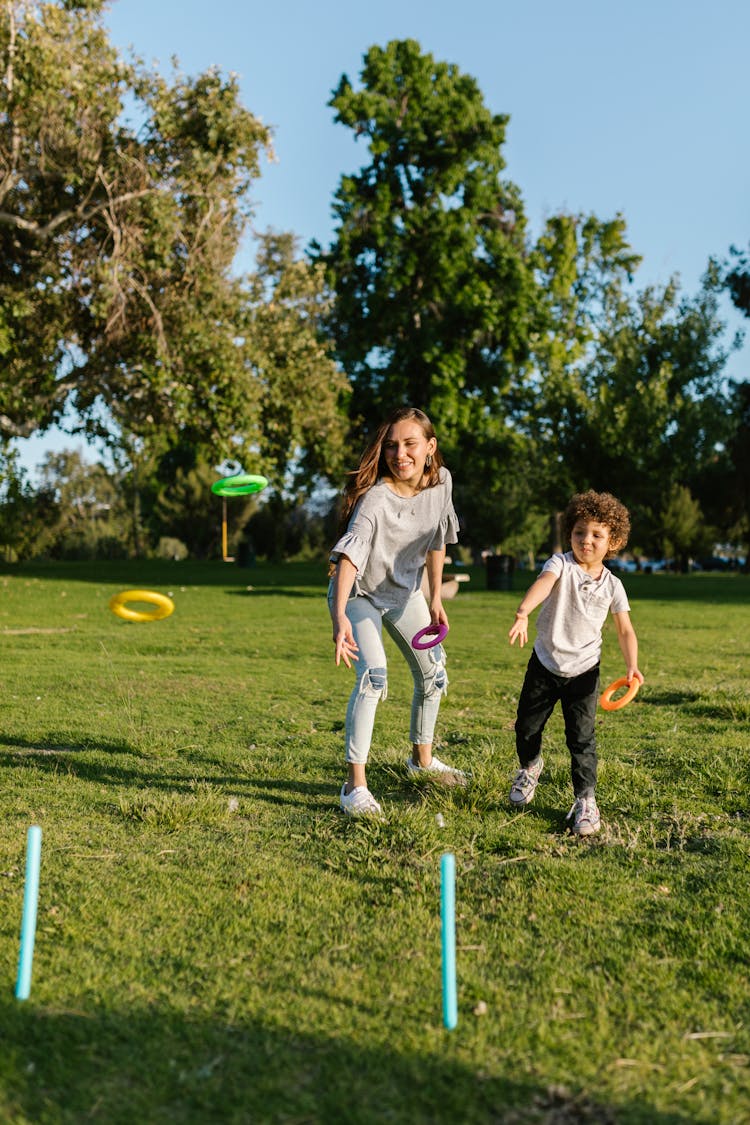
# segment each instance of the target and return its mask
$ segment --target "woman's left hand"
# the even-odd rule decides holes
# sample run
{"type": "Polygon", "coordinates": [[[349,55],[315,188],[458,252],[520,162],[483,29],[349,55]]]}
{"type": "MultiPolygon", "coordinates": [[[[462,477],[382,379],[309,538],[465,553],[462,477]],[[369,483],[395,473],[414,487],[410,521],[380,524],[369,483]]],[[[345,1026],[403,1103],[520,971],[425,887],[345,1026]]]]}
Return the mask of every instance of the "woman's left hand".
{"type": "Polygon", "coordinates": [[[436,625],[443,625],[447,628],[449,628],[448,618],[442,603],[441,599],[433,599],[430,603],[429,609],[430,609],[431,624],[436,625]]]}

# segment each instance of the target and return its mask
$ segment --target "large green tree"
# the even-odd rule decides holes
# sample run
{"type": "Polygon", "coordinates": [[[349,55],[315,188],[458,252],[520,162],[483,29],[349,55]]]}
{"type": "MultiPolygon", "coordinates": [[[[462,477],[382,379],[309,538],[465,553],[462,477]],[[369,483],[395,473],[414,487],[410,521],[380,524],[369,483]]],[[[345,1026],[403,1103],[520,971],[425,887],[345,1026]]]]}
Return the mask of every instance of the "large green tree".
{"type": "Polygon", "coordinates": [[[0,443],[59,422],[108,444],[130,512],[130,546],[137,554],[147,547],[148,528],[160,525],[154,509],[174,483],[222,462],[268,473],[276,490],[313,488],[316,478],[339,467],[342,438],[340,419],[345,384],[321,329],[328,302],[322,269],[300,256],[290,235],[260,236],[257,270],[247,278],[237,275],[234,264],[251,215],[248,191],[258,175],[260,154],[270,146],[270,133],[241,103],[237,80],[214,69],[190,79],[175,71],[168,80],[137,60],[123,60],[109,42],[102,20],[103,0],[0,1],[0,443]]]}
{"type": "Polygon", "coordinates": [[[349,395],[349,384],[335,360],[326,327],[332,300],[321,263],[312,263],[299,252],[296,238],[289,233],[268,233],[258,238],[257,269],[246,279],[246,297],[239,325],[244,339],[245,358],[252,375],[256,407],[254,426],[250,429],[238,455],[246,462],[254,459],[266,474],[273,478],[275,491],[310,493],[318,479],[341,471],[345,437],[344,415],[349,395]]]}
{"type": "Polygon", "coordinates": [[[124,62],[109,42],[102,21],[100,0],[37,3],[3,0],[0,9],[0,319],[0,426],[6,435],[22,435],[60,420],[65,408],[110,439],[116,429],[145,438],[185,430],[221,453],[249,415],[248,368],[235,329],[243,292],[231,269],[247,219],[247,189],[258,173],[259,154],[270,141],[266,128],[241,104],[236,80],[211,70],[191,81],[178,74],[169,81],[135,61],[124,62]]]}
{"type": "Polygon", "coordinates": [[[365,56],[359,90],[343,75],[330,102],[337,120],[367,142],[368,161],[357,174],[343,176],[334,197],[335,230],[333,244],[323,256],[336,296],[332,320],[337,354],[352,383],[352,415],[367,432],[394,406],[407,401],[428,410],[455,446],[461,433],[484,430],[490,418],[505,419],[509,395],[526,350],[527,322],[534,291],[524,249],[525,220],[519,190],[504,178],[503,146],[508,118],[490,113],[473,78],[421,51],[418,42],[409,39],[370,49],[365,56]]]}
{"type": "Polygon", "coordinates": [[[676,282],[637,291],[631,281],[640,260],[629,245],[623,217],[604,222],[592,216],[558,215],[548,221],[532,255],[544,309],[539,333],[532,344],[534,397],[526,405],[524,427],[532,438],[536,456],[537,493],[553,508],[561,506],[572,491],[589,487],[610,490],[657,523],[665,495],[675,483],[691,487],[715,459],[717,447],[727,437],[727,403],[724,371],[726,358],[715,277],[708,275],[696,297],[683,296],[676,282]]]}
{"type": "Polygon", "coordinates": [[[690,557],[699,553],[710,554],[712,549],[713,530],[707,526],[700,505],[686,486],[675,484],[671,488],[665,498],[659,517],[659,521],[662,538],[662,548],[665,556],[674,557],[675,568],[683,572],[688,572],[690,557]]]}

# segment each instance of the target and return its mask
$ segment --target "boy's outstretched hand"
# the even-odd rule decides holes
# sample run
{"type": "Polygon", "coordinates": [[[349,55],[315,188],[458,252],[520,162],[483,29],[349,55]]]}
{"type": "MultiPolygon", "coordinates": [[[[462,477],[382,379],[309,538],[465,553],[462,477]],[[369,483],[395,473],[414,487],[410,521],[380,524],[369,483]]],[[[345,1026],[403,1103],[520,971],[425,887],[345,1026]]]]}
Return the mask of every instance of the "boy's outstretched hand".
{"type": "Polygon", "coordinates": [[[522,648],[528,639],[528,624],[529,622],[528,615],[516,612],[515,621],[508,633],[511,646],[515,641],[517,637],[519,640],[519,647],[522,648]]]}

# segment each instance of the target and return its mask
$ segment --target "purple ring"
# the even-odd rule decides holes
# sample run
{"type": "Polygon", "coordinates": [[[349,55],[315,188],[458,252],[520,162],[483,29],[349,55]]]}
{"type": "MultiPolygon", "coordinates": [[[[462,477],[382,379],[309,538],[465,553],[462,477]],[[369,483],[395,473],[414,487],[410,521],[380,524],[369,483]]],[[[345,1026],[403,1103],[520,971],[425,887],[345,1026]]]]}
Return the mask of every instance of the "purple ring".
{"type": "Polygon", "coordinates": [[[442,623],[440,624],[431,624],[419,630],[412,639],[411,643],[413,648],[418,650],[429,649],[442,642],[448,634],[448,626],[442,623]],[[427,637],[432,638],[426,643],[421,643],[423,637],[427,637]]]}

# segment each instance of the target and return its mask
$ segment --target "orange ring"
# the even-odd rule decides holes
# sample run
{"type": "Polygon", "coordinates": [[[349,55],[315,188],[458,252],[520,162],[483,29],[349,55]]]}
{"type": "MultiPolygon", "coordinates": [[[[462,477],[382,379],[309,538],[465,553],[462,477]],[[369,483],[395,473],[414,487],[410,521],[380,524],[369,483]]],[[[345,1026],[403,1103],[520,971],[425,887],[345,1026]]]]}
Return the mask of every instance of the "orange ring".
{"type": "Polygon", "coordinates": [[[627,677],[622,677],[615,680],[602,692],[599,701],[601,707],[607,711],[616,711],[622,708],[634,698],[640,688],[640,683],[635,675],[628,686],[628,682],[627,677]],[[627,685],[628,689],[622,696],[615,700],[610,699],[614,692],[627,685]]]}

